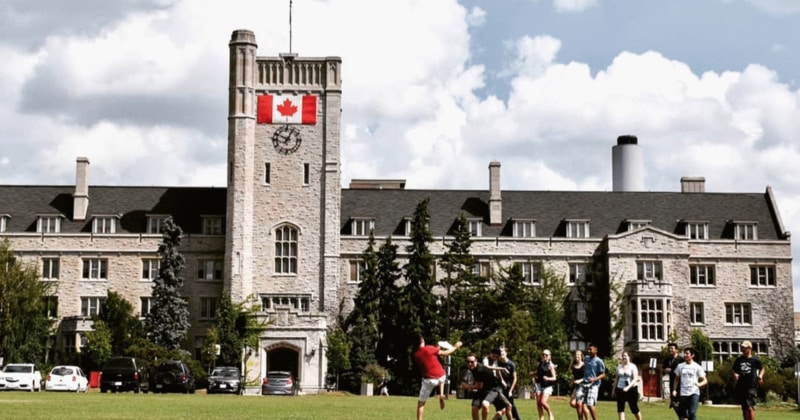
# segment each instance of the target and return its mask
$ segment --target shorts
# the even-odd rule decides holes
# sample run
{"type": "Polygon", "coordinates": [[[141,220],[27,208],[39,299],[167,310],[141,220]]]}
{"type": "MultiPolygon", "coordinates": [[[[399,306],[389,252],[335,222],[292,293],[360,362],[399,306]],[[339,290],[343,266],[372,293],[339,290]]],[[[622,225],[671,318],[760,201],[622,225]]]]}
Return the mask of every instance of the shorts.
{"type": "Polygon", "coordinates": [[[599,386],[587,386],[583,385],[578,388],[576,395],[576,398],[579,402],[588,406],[596,406],[597,402],[598,394],[599,390],[599,386]]]}
{"type": "Polygon", "coordinates": [[[446,380],[446,376],[443,376],[439,378],[423,378],[421,383],[421,387],[419,397],[419,402],[425,402],[430,397],[431,393],[438,385],[446,380]]]}
{"type": "Polygon", "coordinates": [[[473,398],[472,403],[472,407],[480,407],[484,402],[488,404],[494,405],[495,409],[498,411],[502,410],[511,405],[510,401],[504,396],[501,390],[496,389],[492,389],[485,393],[481,393],[473,398]]]}
{"type": "Polygon", "coordinates": [[[538,393],[543,393],[546,395],[552,395],[553,389],[552,385],[548,385],[543,387],[540,383],[536,383],[535,386],[535,393],[540,394],[538,393]]]}
{"type": "Polygon", "coordinates": [[[757,397],[757,389],[750,388],[745,390],[739,391],[736,394],[736,399],[739,403],[742,409],[745,410],[756,407],[757,397]]]}

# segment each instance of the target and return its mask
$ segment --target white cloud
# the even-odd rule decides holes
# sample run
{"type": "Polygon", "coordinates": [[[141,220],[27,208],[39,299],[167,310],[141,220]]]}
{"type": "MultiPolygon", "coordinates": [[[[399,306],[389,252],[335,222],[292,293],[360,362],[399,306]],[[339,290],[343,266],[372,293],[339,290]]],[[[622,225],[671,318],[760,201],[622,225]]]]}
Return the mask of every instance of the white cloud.
{"type": "Polygon", "coordinates": [[[554,6],[557,12],[571,13],[575,13],[584,11],[589,8],[598,4],[598,0],[553,0],[554,6]]]}

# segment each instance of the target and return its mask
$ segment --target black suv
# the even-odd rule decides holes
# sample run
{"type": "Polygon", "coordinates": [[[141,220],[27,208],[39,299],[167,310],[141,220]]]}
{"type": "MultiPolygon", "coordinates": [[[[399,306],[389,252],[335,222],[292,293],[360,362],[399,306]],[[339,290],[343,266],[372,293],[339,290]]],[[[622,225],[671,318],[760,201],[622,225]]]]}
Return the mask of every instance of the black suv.
{"type": "Polygon", "coordinates": [[[196,384],[194,376],[192,372],[185,362],[178,360],[167,360],[162,362],[154,369],[152,377],[153,383],[152,390],[154,393],[163,392],[171,392],[194,393],[196,384]]]}
{"type": "Polygon", "coordinates": [[[131,357],[113,357],[106,362],[101,371],[100,389],[102,393],[122,391],[148,392],[149,386],[149,380],[148,369],[143,360],[131,357]]]}

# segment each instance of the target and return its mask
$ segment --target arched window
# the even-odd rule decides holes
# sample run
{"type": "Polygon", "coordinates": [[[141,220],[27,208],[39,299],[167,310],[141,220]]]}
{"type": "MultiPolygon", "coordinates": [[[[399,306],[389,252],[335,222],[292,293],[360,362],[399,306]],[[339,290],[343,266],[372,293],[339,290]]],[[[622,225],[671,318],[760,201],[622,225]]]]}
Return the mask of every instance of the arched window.
{"type": "Polygon", "coordinates": [[[277,274],[297,274],[297,268],[298,230],[290,225],[284,225],[277,228],[275,232],[275,265],[274,272],[277,274]]]}

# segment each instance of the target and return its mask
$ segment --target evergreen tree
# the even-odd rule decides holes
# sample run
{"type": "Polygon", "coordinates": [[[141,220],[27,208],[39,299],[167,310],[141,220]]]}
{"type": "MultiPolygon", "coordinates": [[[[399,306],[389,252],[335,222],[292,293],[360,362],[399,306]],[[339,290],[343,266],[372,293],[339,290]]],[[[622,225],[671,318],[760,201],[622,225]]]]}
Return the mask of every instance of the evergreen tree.
{"type": "Polygon", "coordinates": [[[239,313],[234,306],[229,291],[223,291],[215,315],[215,320],[214,327],[216,331],[217,339],[215,343],[220,345],[220,353],[216,361],[221,366],[239,366],[241,362],[241,358],[243,343],[236,329],[236,324],[239,313]]]}
{"type": "Polygon", "coordinates": [[[373,232],[370,232],[368,246],[362,254],[362,261],[363,265],[360,274],[359,290],[354,299],[354,307],[348,316],[344,326],[352,345],[350,353],[351,370],[341,382],[349,389],[355,389],[366,366],[376,362],[376,349],[379,338],[378,321],[380,308],[382,304],[380,293],[381,285],[378,273],[378,259],[375,250],[375,241],[373,232]]]}
{"type": "Polygon", "coordinates": [[[128,354],[128,349],[135,343],[138,338],[144,337],[144,331],[142,323],[137,315],[135,314],[133,305],[116,292],[112,291],[108,291],[106,300],[104,302],[98,318],[105,326],[109,332],[111,351],[112,355],[119,355],[128,354]]]}
{"type": "Polygon", "coordinates": [[[541,271],[541,286],[531,288],[531,304],[528,310],[535,316],[537,325],[536,334],[537,338],[534,343],[539,355],[545,349],[550,349],[552,356],[552,361],[560,366],[569,366],[571,357],[567,345],[568,340],[567,325],[565,316],[570,290],[564,278],[548,268],[541,271]]]}
{"type": "Polygon", "coordinates": [[[105,322],[99,319],[95,319],[93,325],[93,330],[86,333],[86,346],[85,348],[86,354],[91,361],[92,369],[96,369],[102,367],[109,358],[114,354],[113,349],[113,333],[108,327],[105,322]]]}
{"type": "Polygon", "coordinates": [[[182,272],[185,266],[184,256],[177,250],[181,244],[182,229],[173,222],[172,218],[168,217],[162,224],[163,239],[157,251],[162,258],[158,276],[154,281],[153,290],[153,306],[145,321],[146,328],[153,342],[168,349],[177,349],[186,336],[190,325],[188,307],[187,303],[181,295],[183,284],[182,272]]]}
{"type": "MultiPolygon", "coordinates": [[[[453,240],[447,245],[447,249],[441,258],[440,266],[448,274],[441,280],[441,284],[445,290],[445,296],[444,309],[441,316],[445,321],[444,336],[450,340],[452,330],[459,331],[458,337],[473,329],[472,320],[472,312],[474,308],[475,296],[472,296],[474,281],[472,270],[475,263],[474,259],[470,252],[471,236],[465,216],[462,212],[453,229],[453,240]]],[[[464,336],[465,341],[470,337],[464,336]]]]}
{"type": "Polygon", "coordinates": [[[376,361],[393,372],[397,372],[397,361],[405,357],[406,345],[404,335],[396,332],[402,331],[400,315],[400,289],[396,283],[403,276],[397,260],[398,246],[392,242],[391,237],[387,237],[386,241],[382,244],[377,253],[377,275],[380,286],[379,291],[380,295],[379,299],[381,303],[378,314],[378,326],[379,336],[376,351],[376,361]]]}
{"type": "Polygon", "coordinates": [[[35,267],[20,264],[14,256],[7,238],[0,242],[0,357],[4,357],[4,363],[12,363],[31,362],[40,364],[45,361],[52,322],[46,312],[47,298],[51,293],[50,283],[40,281],[40,275],[35,267]]]}

